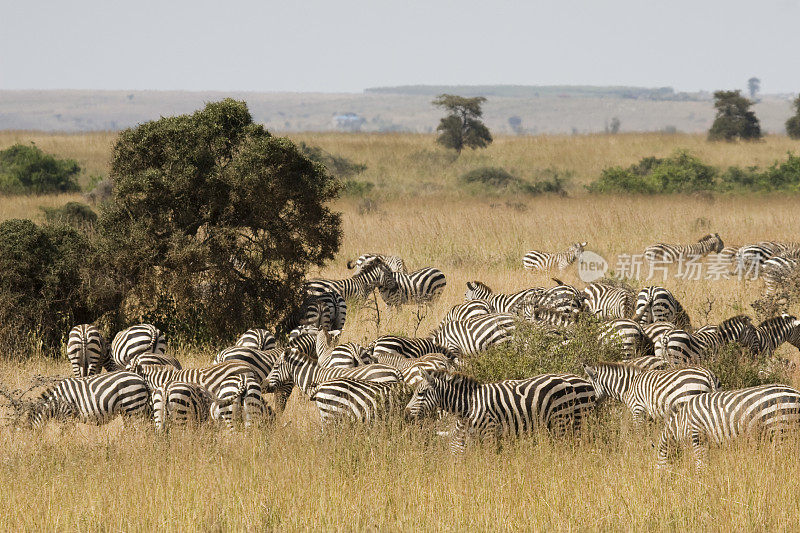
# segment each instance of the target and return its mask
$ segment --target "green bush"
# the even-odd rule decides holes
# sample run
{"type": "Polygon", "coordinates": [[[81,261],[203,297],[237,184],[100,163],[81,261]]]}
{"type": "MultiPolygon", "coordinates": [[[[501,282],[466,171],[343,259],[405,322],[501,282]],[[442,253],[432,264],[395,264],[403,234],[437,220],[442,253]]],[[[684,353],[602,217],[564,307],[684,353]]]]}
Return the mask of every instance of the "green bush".
{"type": "Polygon", "coordinates": [[[736,389],[757,386],[772,383],[791,383],[791,379],[784,364],[774,358],[763,355],[755,356],[747,349],[736,343],[731,343],[708,355],[703,365],[712,370],[720,381],[722,389],[736,389]]]}
{"type": "Polygon", "coordinates": [[[370,182],[348,179],[343,182],[342,193],[343,196],[358,197],[363,197],[369,194],[374,189],[375,185],[374,183],[370,182]]]}
{"type": "Polygon", "coordinates": [[[343,179],[354,176],[363,172],[367,169],[366,165],[354,162],[344,157],[329,153],[319,147],[300,142],[298,145],[299,150],[309,159],[324,166],[330,174],[340,179],[343,179]]]}
{"type": "Polygon", "coordinates": [[[38,194],[76,191],[80,189],[75,179],[81,170],[76,161],[69,159],[61,159],[45,153],[33,145],[28,146],[20,144],[16,144],[0,152],[0,192],[8,194],[38,194]]]}
{"type": "Polygon", "coordinates": [[[44,212],[45,220],[49,223],[63,223],[75,227],[81,228],[92,225],[97,221],[98,215],[86,204],[72,201],[63,206],[54,208],[44,207],[39,208],[44,212]]]}
{"type": "Polygon", "coordinates": [[[616,193],[623,192],[643,194],[670,193],[687,193],[712,190],[716,187],[715,180],[718,172],[714,167],[705,164],[687,151],[678,151],[668,158],[647,157],[625,169],[621,167],[614,167],[603,170],[600,178],[588,187],[591,192],[602,193],[616,193]]]}
{"type": "Polygon", "coordinates": [[[519,194],[536,195],[544,193],[554,193],[566,195],[567,178],[563,173],[550,169],[544,171],[549,175],[546,179],[532,183],[513,175],[504,169],[497,167],[480,167],[464,173],[459,177],[459,181],[466,189],[478,194],[519,194]]]}
{"type": "Polygon", "coordinates": [[[722,174],[719,185],[720,190],[733,191],[760,191],[764,192],[777,191],[800,192],[800,157],[789,153],[786,161],[773,163],[770,167],[760,172],[757,167],[750,167],[743,169],[732,167],[722,174]]]}
{"type": "Polygon", "coordinates": [[[800,139],[800,95],[798,95],[793,102],[793,105],[795,109],[795,114],[786,121],[785,125],[788,136],[793,139],[800,139]]]}

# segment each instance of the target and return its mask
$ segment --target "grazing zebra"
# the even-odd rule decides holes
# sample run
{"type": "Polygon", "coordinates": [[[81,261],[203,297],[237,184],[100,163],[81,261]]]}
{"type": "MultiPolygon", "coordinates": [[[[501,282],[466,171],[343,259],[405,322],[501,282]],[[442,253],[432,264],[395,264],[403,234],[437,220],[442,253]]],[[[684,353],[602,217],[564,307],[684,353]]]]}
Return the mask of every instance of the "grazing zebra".
{"type": "Polygon", "coordinates": [[[461,304],[457,304],[450,309],[440,323],[440,325],[453,320],[464,320],[494,312],[488,302],[484,300],[479,300],[471,300],[461,304]]]}
{"type": "Polygon", "coordinates": [[[257,329],[253,328],[246,331],[236,342],[234,346],[241,347],[248,347],[264,351],[276,348],[277,344],[276,339],[272,333],[265,329],[257,329]]]}
{"type": "Polygon", "coordinates": [[[304,285],[304,291],[307,296],[321,296],[330,292],[335,292],[339,294],[345,299],[354,299],[365,300],[378,284],[382,274],[386,272],[391,273],[383,262],[378,257],[373,257],[363,263],[361,270],[350,278],[338,280],[320,279],[314,279],[307,281],[304,285]]]}
{"type": "Polygon", "coordinates": [[[631,412],[636,423],[641,424],[646,418],[657,419],[663,418],[672,407],[685,401],[697,394],[716,391],[719,386],[719,380],[711,371],[700,367],[691,367],[674,370],[646,370],[640,366],[624,363],[605,363],[594,366],[585,366],[584,368],[596,392],[598,401],[608,397],[624,403],[631,412]]]}
{"type": "Polygon", "coordinates": [[[579,315],[574,313],[567,313],[554,309],[526,306],[524,309],[523,318],[529,322],[542,323],[561,328],[569,328],[577,323],[579,315]]]}
{"type": "Polygon", "coordinates": [[[372,354],[372,358],[380,362],[380,358],[386,356],[396,356],[404,358],[419,358],[426,354],[439,352],[446,353],[446,348],[440,345],[432,338],[420,338],[386,335],[380,337],[371,343],[367,349],[372,354]]]}
{"type": "Polygon", "coordinates": [[[124,371],[115,371],[110,373],[78,378],[67,378],[48,388],[40,397],[28,414],[27,423],[33,428],[41,428],[50,418],[77,418],[85,422],[103,424],[109,421],[117,415],[147,415],[149,407],[149,388],[144,379],[135,373],[124,371]]]}
{"type": "Polygon", "coordinates": [[[673,263],[678,261],[682,258],[703,257],[712,252],[720,253],[723,250],[724,244],[718,233],[705,235],[695,244],[686,245],[658,243],[647,247],[644,252],[645,259],[649,262],[664,262],[673,263]]]}
{"type": "Polygon", "coordinates": [[[765,294],[772,295],[776,293],[780,287],[793,279],[798,279],[798,273],[800,273],[800,258],[796,258],[780,255],[771,258],[764,262],[761,277],[765,283],[765,294]]]}
{"type": "Polygon", "coordinates": [[[657,321],[647,324],[643,324],[642,327],[643,332],[649,337],[654,344],[659,341],[659,340],[665,332],[678,328],[674,323],[666,321],[657,321]]]}
{"type": "Polygon", "coordinates": [[[737,342],[744,346],[753,347],[756,337],[756,332],[751,323],[750,318],[744,315],[738,315],[725,320],[718,326],[704,326],[692,334],[681,329],[674,329],[666,332],[662,335],[656,355],[661,357],[672,365],[682,365],[694,363],[700,361],[704,353],[716,350],[728,343],[737,342]]]}
{"type": "Polygon", "coordinates": [[[596,282],[590,284],[584,288],[583,292],[585,296],[584,300],[584,304],[588,311],[601,318],[609,319],[618,318],[628,318],[632,316],[635,299],[634,293],[630,290],[626,288],[596,282]]]}
{"type": "Polygon", "coordinates": [[[336,421],[347,420],[368,423],[389,413],[393,410],[397,388],[397,384],[381,383],[349,378],[337,378],[322,383],[314,387],[309,394],[310,399],[315,402],[320,414],[323,429],[336,421]]]}
{"type": "Polygon", "coordinates": [[[166,348],[166,344],[164,336],[160,330],[154,326],[149,324],[137,324],[117,333],[112,342],[111,349],[111,355],[114,363],[120,368],[125,368],[130,360],[130,359],[139,354],[150,353],[163,354],[166,348]]]}
{"type": "Polygon", "coordinates": [[[381,383],[400,383],[403,378],[399,370],[393,366],[382,364],[370,364],[353,368],[333,367],[327,368],[319,366],[316,362],[306,357],[293,348],[283,354],[270,373],[266,381],[270,388],[286,388],[290,390],[295,385],[306,394],[310,395],[313,388],[318,384],[335,378],[350,378],[381,383]]]}
{"type": "Polygon", "coordinates": [[[351,342],[341,344],[335,346],[331,346],[331,336],[326,330],[320,330],[316,338],[316,354],[319,365],[323,367],[339,367],[350,368],[373,363],[370,351],[357,343],[351,342]]]}
{"type": "Polygon", "coordinates": [[[640,290],[638,294],[635,309],[634,320],[643,324],[648,324],[662,321],[674,323],[677,327],[691,331],[691,323],[688,315],[680,303],[670,291],[664,287],[654,286],[650,286],[640,290]]]}
{"type": "Polygon", "coordinates": [[[735,266],[737,255],[741,247],[742,246],[726,246],[721,250],[717,254],[721,263],[726,263],[733,267],[735,266]]]}
{"type": "Polygon", "coordinates": [[[537,251],[530,251],[525,254],[523,258],[523,265],[526,270],[549,270],[556,268],[563,270],[576,261],[583,252],[587,242],[573,243],[565,252],[553,253],[549,253],[537,251]]]}
{"type": "MultiPolygon", "coordinates": [[[[254,348],[240,346],[230,348],[223,350],[215,356],[213,363],[217,364],[227,361],[238,361],[246,363],[255,371],[263,390],[268,376],[283,353],[284,349],[276,348],[268,350],[258,350],[254,348]]],[[[275,389],[270,388],[269,392],[274,392],[274,397],[275,406],[279,413],[283,411],[290,395],[292,386],[275,389]]]]}
{"type": "Polygon", "coordinates": [[[654,347],[652,342],[637,322],[627,319],[614,319],[602,325],[599,335],[600,342],[614,344],[629,358],[635,355],[646,355],[654,353],[654,347]]]}
{"type": "Polygon", "coordinates": [[[343,297],[338,291],[329,291],[319,294],[306,296],[297,312],[289,320],[291,327],[313,327],[318,329],[337,330],[342,330],[346,322],[347,306],[343,297]]]}
{"type": "Polygon", "coordinates": [[[446,277],[439,269],[428,267],[407,274],[394,272],[385,269],[381,271],[378,287],[382,298],[387,305],[398,306],[409,303],[431,303],[437,300],[446,286],[446,277]]]}
{"type": "Polygon", "coordinates": [[[538,428],[564,431],[570,426],[579,431],[583,412],[594,408],[596,396],[590,382],[575,376],[560,374],[546,374],[523,380],[509,380],[486,384],[482,384],[467,376],[440,371],[430,373],[422,372],[422,379],[406,409],[407,416],[418,418],[432,414],[438,408],[457,416],[459,420],[450,446],[454,453],[462,453],[465,449],[467,432],[474,432],[481,438],[496,438],[502,434],[520,434],[533,432],[538,428]]]}
{"type": "Polygon", "coordinates": [[[444,347],[456,357],[464,355],[473,355],[481,352],[496,344],[509,340],[515,327],[515,315],[499,313],[495,313],[476,317],[467,320],[451,321],[441,326],[432,336],[436,343],[444,347]]]}
{"type": "Polygon", "coordinates": [[[401,257],[390,255],[368,253],[360,256],[355,260],[351,260],[347,262],[347,269],[355,269],[354,274],[358,274],[363,267],[364,263],[373,258],[377,258],[385,264],[392,272],[403,273],[407,273],[404,261],[401,257]]]}
{"type": "Polygon", "coordinates": [[[133,371],[134,368],[145,365],[164,365],[173,367],[181,371],[182,366],[178,359],[173,356],[164,354],[145,353],[134,356],[128,363],[125,368],[126,370],[133,371]]]}
{"type": "Polygon", "coordinates": [[[773,384],[749,388],[696,395],[672,411],[666,421],[658,447],[658,466],[663,467],[667,465],[671,445],[692,446],[697,469],[703,468],[707,453],[705,442],[713,442],[719,445],[748,433],[774,435],[791,428],[797,428],[800,421],[800,391],[785,385],[773,384]]]}
{"type": "MultiPolygon", "coordinates": [[[[317,359],[316,345],[317,341],[317,336],[320,330],[315,327],[301,326],[292,330],[289,334],[286,346],[288,348],[295,347],[302,353],[312,358],[317,359]]],[[[328,331],[332,335],[338,336],[339,331],[328,331]]]]}
{"type": "Polygon", "coordinates": [[[72,372],[75,377],[84,377],[98,374],[106,363],[108,356],[108,347],[104,338],[99,329],[89,323],[73,327],[69,332],[67,346],[67,356],[71,364],[72,372]]]}
{"type": "Polygon", "coordinates": [[[777,255],[800,249],[800,243],[792,242],[762,241],[757,243],[744,246],[739,249],[736,256],[736,268],[740,275],[750,273],[754,276],[758,275],[760,269],[767,260],[777,255]]]}
{"type": "Polygon", "coordinates": [[[545,289],[540,287],[527,289],[510,294],[494,293],[489,286],[479,281],[471,281],[466,283],[467,287],[465,294],[465,298],[466,304],[482,300],[487,302],[492,312],[501,313],[520,313],[523,302],[536,299],[544,293],[545,289]]]}
{"type": "Polygon", "coordinates": [[[407,358],[397,354],[384,354],[377,356],[378,363],[389,365],[400,371],[405,384],[413,388],[421,381],[421,371],[424,370],[430,372],[437,370],[450,370],[451,363],[448,357],[442,353],[429,353],[417,358],[407,358]]]}
{"type": "MultiPolygon", "coordinates": [[[[549,308],[567,314],[571,313],[576,314],[581,312],[585,307],[584,299],[585,295],[574,287],[564,284],[559,280],[553,279],[559,284],[553,287],[549,288],[538,294],[525,298],[522,304],[523,316],[528,308],[549,308]]],[[[527,312],[532,313],[529,309],[527,312]]]]}
{"type": "Polygon", "coordinates": [[[157,387],[152,391],[151,399],[155,429],[160,432],[165,429],[168,423],[172,425],[183,426],[202,423],[209,419],[212,408],[212,397],[207,390],[194,383],[176,381],[157,387]]]}
{"type": "Polygon", "coordinates": [[[755,329],[755,340],[752,345],[755,353],[765,353],[770,356],[783,342],[788,342],[796,348],[800,349],[800,320],[793,316],[785,313],[784,314],[764,320],[755,329]]]}

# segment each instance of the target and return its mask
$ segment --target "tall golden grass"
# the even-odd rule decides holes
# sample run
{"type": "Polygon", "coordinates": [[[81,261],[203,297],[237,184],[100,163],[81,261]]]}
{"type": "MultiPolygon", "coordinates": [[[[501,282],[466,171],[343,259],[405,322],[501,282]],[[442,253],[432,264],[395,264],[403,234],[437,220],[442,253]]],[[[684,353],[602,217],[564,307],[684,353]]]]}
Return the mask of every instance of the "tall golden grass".
{"type": "MultiPolygon", "coordinates": [[[[371,428],[347,427],[322,434],[314,406],[296,392],[274,426],[233,433],[206,428],[156,435],[146,423],[97,427],[51,424],[41,433],[4,427],[0,432],[0,529],[5,530],[412,530],[677,530],[796,530],[800,513],[800,439],[760,444],[746,440],[711,452],[706,473],[696,475],[687,456],[680,457],[670,472],[656,472],[653,448],[660,427],[635,430],[626,412],[612,406],[605,408],[581,438],[555,441],[544,435],[506,441],[499,452],[484,446],[471,448],[463,459],[452,458],[437,428],[392,422],[371,428]]],[[[482,198],[462,194],[450,187],[461,168],[487,164],[512,167],[527,172],[550,166],[573,170],[581,180],[594,179],[602,166],[629,164],[646,155],[664,155],[685,146],[713,164],[765,165],[797,144],[776,136],[755,144],[710,144],[695,136],[629,135],[578,137],[501,138],[487,151],[465,154],[458,162],[444,165],[429,135],[305,135],[295,137],[368,165],[367,177],[395,191],[377,202],[377,210],[361,213],[358,199],[342,199],[335,206],[343,212],[344,241],[335,261],[311,275],[346,277],[346,260],[368,251],[402,254],[411,268],[435,266],[446,272],[448,284],[440,300],[429,308],[407,307],[396,313],[379,304],[380,321],[371,302],[350,306],[343,340],[368,341],[380,333],[427,333],[452,304],[462,301],[465,281],[478,278],[499,291],[552,284],[548,275],[522,271],[521,257],[528,249],[561,250],[580,240],[615,264],[616,254],[640,252],[652,242],[692,242],[708,232],[719,232],[726,243],[741,244],[762,239],[796,240],[800,221],[797,199],[791,196],[625,197],[576,195],[572,197],[482,198]],[[430,195],[404,196],[424,182],[435,184],[430,195]]],[[[761,284],[734,279],[687,281],[670,278],[655,281],[674,290],[698,326],[738,313],[754,314],[749,304],[760,295],[761,284]]],[[[14,135],[23,141],[33,137],[44,150],[48,141],[70,153],[70,144],[88,146],[85,158],[99,168],[113,139],[111,135],[79,136],[0,134],[0,148],[14,135]]],[[[0,382],[13,387],[23,386],[35,374],[69,374],[67,361],[35,357],[26,361],[0,360],[0,382]]],[[[56,205],[73,197],[0,198],[0,218],[37,215],[38,205],[56,205]]],[[[205,363],[212,354],[185,347],[179,353],[189,366],[205,363]]],[[[583,287],[573,267],[557,276],[583,287]]],[[[783,347],[780,354],[797,359],[796,349],[783,347]]]]}

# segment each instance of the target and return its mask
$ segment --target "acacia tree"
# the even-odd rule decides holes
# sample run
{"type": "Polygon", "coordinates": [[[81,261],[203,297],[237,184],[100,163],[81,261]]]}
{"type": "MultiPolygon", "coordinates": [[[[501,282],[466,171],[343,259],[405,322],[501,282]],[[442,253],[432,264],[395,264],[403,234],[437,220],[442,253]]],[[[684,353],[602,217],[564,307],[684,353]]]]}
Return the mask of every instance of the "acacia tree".
{"type": "Polygon", "coordinates": [[[223,338],[249,326],[277,323],[291,313],[307,268],[332,258],[341,243],[340,216],[325,205],[338,194],[339,183],[321,166],[304,157],[290,140],[273,136],[253,121],[245,103],[227,99],[189,115],[163,118],[121,132],[114,148],[111,173],[114,183],[113,197],[104,207],[99,223],[105,253],[126,300],[126,320],[149,319],[170,331],[195,341],[223,338]]]}
{"type": "Polygon", "coordinates": [[[435,106],[444,108],[448,111],[448,115],[442,118],[436,131],[440,132],[436,142],[446,147],[454,149],[460,154],[464,147],[474,148],[472,149],[484,147],[492,142],[492,137],[488,129],[481,120],[482,114],[481,104],[486,101],[486,97],[476,97],[470,98],[447,94],[442,94],[432,102],[435,106]]]}
{"type": "Polygon", "coordinates": [[[745,140],[756,140],[762,137],[760,125],[755,113],[749,109],[754,103],[742,96],[739,90],[734,91],[718,91],[714,93],[715,105],[717,112],[715,120],[708,134],[708,140],[721,140],[732,141],[738,138],[745,140]]]}
{"type": "Polygon", "coordinates": [[[795,109],[795,115],[791,117],[787,120],[785,125],[787,133],[791,139],[800,139],[800,95],[798,95],[793,102],[795,109]]]}

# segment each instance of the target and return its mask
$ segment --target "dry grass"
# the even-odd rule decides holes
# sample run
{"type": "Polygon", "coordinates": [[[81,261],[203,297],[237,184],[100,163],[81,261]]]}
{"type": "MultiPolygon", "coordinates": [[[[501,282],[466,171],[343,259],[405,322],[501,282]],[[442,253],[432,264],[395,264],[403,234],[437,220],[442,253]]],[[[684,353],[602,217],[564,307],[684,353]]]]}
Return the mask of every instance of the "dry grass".
{"type": "MultiPolygon", "coordinates": [[[[581,441],[528,438],[506,442],[501,451],[473,447],[462,461],[451,458],[445,441],[430,428],[391,424],[370,429],[352,428],[322,435],[313,406],[296,394],[275,427],[232,434],[206,429],[156,436],[146,425],[93,427],[50,424],[41,435],[25,430],[0,429],[0,495],[7,511],[0,514],[1,530],[261,530],[275,528],[294,530],[527,529],[550,530],[792,530],[800,514],[800,449],[798,439],[758,445],[747,441],[711,453],[707,473],[696,475],[684,456],[670,473],[656,473],[652,446],[659,427],[635,433],[626,414],[608,408],[581,441]]],[[[442,186],[434,195],[412,198],[391,196],[379,201],[379,212],[358,214],[358,200],[342,200],[344,241],[337,259],[318,274],[332,277],[347,276],[346,260],[368,250],[402,254],[411,267],[438,266],[448,275],[444,296],[418,319],[412,306],[395,315],[382,306],[380,324],[371,306],[350,306],[344,340],[369,340],[379,332],[428,332],[450,306],[462,300],[465,281],[479,278],[500,291],[551,283],[546,275],[523,272],[520,258],[527,249],[559,250],[579,239],[608,258],[623,252],[638,252],[653,241],[693,241],[705,233],[718,231],[727,244],[769,239],[796,240],[800,217],[794,197],[774,196],[671,197],[667,198],[596,197],[509,199],[482,199],[453,193],[447,184],[458,173],[429,171],[427,179],[442,186]]],[[[751,145],[710,145],[692,136],[501,138],[493,148],[464,158],[531,169],[554,165],[588,177],[607,164],[628,164],[647,154],[663,155],[685,145],[716,164],[763,164],[781,156],[792,145],[782,137],[751,145]]],[[[430,136],[298,136],[368,165],[370,179],[381,177],[399,193],[421,180],[423,163],[412,163],[414,152],[432,149],[430,136]]],[[[760,285],[736,280],[687,282],[671,278],[663,283],[677,293],[698,325],[745,311],[760,292],[760,285]]],[[[26,362],[0,361],[0,380],[15,387],[37,374],[69,373],[67,362],[35,358],[26,362]]],[[[66,202],[68,197],[0,199],[0,217],[34,215],[39,204],[66,202]]],[[[55,136],[54,145],[86,142],[75,136],[55,136]]],[[[211,354],[182,355],[191,364],[204,363],[211,354]]],[[[582,287],[573,268],[559,276],[582,287]]],[[[92,144],[98,151],[111,141],[98,136],[92,144]]],[[[782,353],[797,360],[797,350],[784,347],[782,353]]],[[[101,160],[91,150],[87,160],[101,160]]]]}

